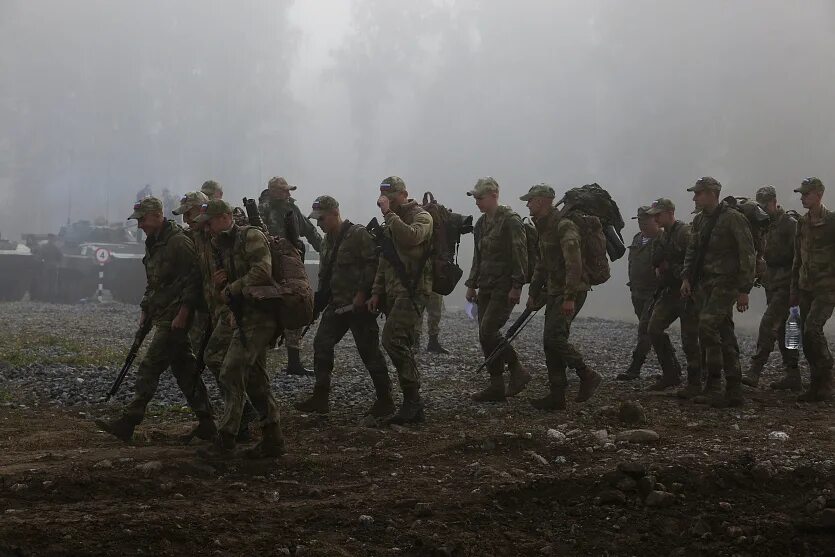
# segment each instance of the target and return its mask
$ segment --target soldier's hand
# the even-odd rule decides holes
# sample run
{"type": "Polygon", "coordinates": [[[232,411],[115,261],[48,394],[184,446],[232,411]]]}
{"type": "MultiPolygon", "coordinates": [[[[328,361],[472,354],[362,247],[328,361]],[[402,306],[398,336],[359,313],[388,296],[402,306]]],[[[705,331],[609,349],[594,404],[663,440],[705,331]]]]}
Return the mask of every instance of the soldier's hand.
{"type": "Polygon", "coordinates": [[[746,293],[739,293],[738,295],[736,307],[738,312],[744,312],[748,309],[749,305],[749,295],[746,293]]]}
{"type": "Polygon", "coordinates": [[[467,290],[465,296],[466,301],[470,302],[471,303],[475,303],[477,299],[477,293],[476,289],[472,288],[467,288],[467,290]]]}
{"type": "Polygon", "coordinates": [[[382,195],[378,198],[377,203],[378,207],[381,209],[381,213],[384,215],[390,212],[390,201],[388,197],[384,195],[382,195]]]}
{"type": "Polygon", "coordinates": [[[227,282],[228,279],[226,271],[222,269],[219,269],[214,272],[212,277],[214,285],[218,288],[223,288],[227,282]]]}
{"type": "Polygon", "coordinates": [[[354,297],[353,300],[354,311],[359,311],[366,306],[367,301],[366,296],[364,292],[357,292],[354,297]]]}
{"type": "Polygon", "coordinates": [[[185,306],[181,306],[177,314],[171,323],[171,329],[184,329],[187,325],[189,314],[189,309],[185,306]]]}
{"type": "Polygon", "coordinates": [[[372,313],[377,313],[379,309],[380,296],[375,294],[368,300],[367,305],[368,310],[372,313]]]}
{"type": "Polygon", "coordinates": [[[521,288],[511,288],[508,295],[508,299],[509,303],[515,305],[519,304],[521,297],[521,288]]]}
{"type": "Polygon", "coordinates": [[[692,292],[690,282],[685,278],[682,282],[680,290],[680,294],[682,298],[687,298],[691,297],[692,292]]]}
{"type": "Polygon", "coordinates": [[[573,317],[575,310],[575,302],[572,300],[564,300],[562,304],[562,311],[565,316],[569,317],[573,317]]]}

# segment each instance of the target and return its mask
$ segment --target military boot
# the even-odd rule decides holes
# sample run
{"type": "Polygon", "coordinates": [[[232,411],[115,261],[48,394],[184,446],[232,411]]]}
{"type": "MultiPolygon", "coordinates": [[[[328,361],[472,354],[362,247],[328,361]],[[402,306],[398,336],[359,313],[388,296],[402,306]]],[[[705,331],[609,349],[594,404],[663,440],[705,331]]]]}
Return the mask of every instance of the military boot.
{"type": "Polygon", "coordinates": [[[531,374],[520,364],[517,359],[509,364],[510,377],[505,394],[511,397],[520,393],[531,380],[531,374]]]}
{"type": "Polygon", "coordinates": [[[580,379],[580,384],[577,396],[575,400],[577,402],[584,402],[591,398],[602,382],[602,376],[596,372],[587,367],[576,371],[580,379]]]}
{"type": "Polygon", "coordinates": [[[225,432],[219,431],[213,442],[210,446],[203,448],[197,450],[197,455],[201,458],[208,460],[224,459],[233,458],[236,444],[235,435],[225,432]]]}
{"type": "Polygon", "coordinates": [[[289,348],[287,349],[288,361],[287,369],[286,367],[283,372],[290,375],[307,376],[314,374],[311,370],[305,368],[302,364],[300,356],[300,351],[297,349],[289,348]]]}
{"type": "Polygon", "coordinates": [[[376,418],[381,418],[393,414],[396,410],[391,391],[391,383],[388,375],[372,375],[372,380],[375,386],[376,400],[366,414],[376,418]]]}
{"type": "Polygon", "coordinates": [[[776,390],[790,390],[796,392],[802,391],[803,385],[799,368],[794,367],[792,368],[786,368],[784,376],[778,381],[773,382],[770,384],[770,388],[776,390]]]}
{"type": "Polygon", "coordinates": [[[497,374],[495,375],[491,375],[488,387],[471,395],[471,399],[476,402],[500,402],[505,401],[506,394],[504,380],[502,374],[497,374]]]}
{"type": "Polygon", "coordinates": [[[648,391],[662,391],[668,388],[680,385],[681,381],[679,375],[666,374],[662,374],[653,384],[648,387],[648,391]]]}
{"type": "Polygon", "coordinates": [[[682,399],[689,400],[694,398],[700,395],[702,391],[701,370],[688,368],[687,375],[687,386],[676,393],[677,397],[682,399]]]}
{"type": "Polygon", "coordinates": [[[427,347],[427,351],[432,353],[449,355],[449,351],[444,348],[439,342],[438,335],[430,335],[427,347]]]}
{"type": "Polygon", "coordinates": [[[762,362],[754,361],[743,376],[741,381],[744,385],[755,388],[758,387],[761,375],[764,365],[762,362]]]}
{"type": "Polygon", "coordinates": [[[709,375],[701,392],[701,393],[693,398],[693,402],[697,404],[709,404],[718,397],[721,396],[722,391],[721,386],[722,380],[721,375],[715,376],[709,375]]]}
{"type": "Polygon", "coordinates": [[[415,386],[408,386],[403,389],[403,401],[401,406],[397,413],[388,420],[388,424],[400,425],[423,422],[425,417],[423,404],[420,398],[419,389],[415,386]]]}
{"type": "Polygon", "coordinates": [[[314,387],[312,395],[307,399],[303,401],[294,403],[294,407],[300,412],[326,414],[329,412],[329,387],[318,382],[314,387]]]}
{"type": "Polygon", "coordinates": [[[627,381],[635,380],[640,378],[640,372],[642,365],[637,362],[633,359],[630,365],[625,372],[620,373],[616,376],[616,380],[627,381]]]}
{"type": "Polygon", "coordinates": [[[827,374],[819,373],[813,371],[810,382],[809,389],[797,397],[797,402],[824,402],[832,399],[832,386],[831,369],[827,374]]]}
{"type": "Polygon", "coordinates": [[[711,401],[711,405],[715,408],[722,408],[739,407],[744,405],[744,399],[741,380],[740,378],[733,378],[726,380],[726,382],[724,397],[718,396],[711,401]]]}
{"type": "Polygon", "coordinates": [[[116,437],[126,443],[130,443],[134,434],[135,423],[124,416],[117,419],[109,421],[101,419],[95,420],[95,424],[104,431],[116,437]]]}
{"type": "Polygon", "coordinates": [[[565,391],[565,387],[561,385],[551,385],[549,392],[546,396],[536,399],[530,399],[530,402],[533,407],[537,409],[549,412],[553,412],[565,409],[566,405],[565,391]]]}
{"type": "Polygon", "coordinates": [[[255,446],[245,449],[240,453],[242,457],[248,459],[254,459],[277,458],[285,454],[285,445],[279,424],[269,424],[262,429],[262,438],[255,446]]]}
{"type": "Polygon", "coordinates": [[[204,441],[211,441],[217,436],[217,430],[214,421],[211,416],[200,416],[198,425],[183,437],[183,442],[188,443],[195,437],[204,441]]]}

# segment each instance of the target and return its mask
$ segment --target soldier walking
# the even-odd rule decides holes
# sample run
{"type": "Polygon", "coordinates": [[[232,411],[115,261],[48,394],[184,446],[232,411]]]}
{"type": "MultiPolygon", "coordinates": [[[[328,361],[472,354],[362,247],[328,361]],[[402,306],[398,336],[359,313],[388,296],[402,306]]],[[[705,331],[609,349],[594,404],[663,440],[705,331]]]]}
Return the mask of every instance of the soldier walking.
{"type": "MultiPolygon", "coordinates": [[[[427,298],[425,310],[427,325],[427,331],[429,339],[427,345],[426,350],[432,353],[448,355],[449,351],[442,346],[439,339],[440,329],[440,324],[444,311],[444,297],[438,293],[432,292],[427,298]]],[[[415,339],[414,350],[418,350],[420,346],[420,338],[422,333],[423,317],[415,324],[415,339]]]]}
{"type": "Polygon", "coordinates": [[[432,263],[424,256],[430,250],[433,223],[431,216],[409,197],[404,181],[395,175],[382,180],[377,203],[385,220],[384,241],[390,242],[391,250],[383,249],[376,273],[368,306],[370,312],[385,311],[387,316],[382,335],[382,343],[396,369],[403,394],[403,402],[399,410],[388,422],[395,424],[414,423],[424,421],[424,408],[420,396],[420,376],[413,352],[415,323],[421,316],[427,297],[432,290],[432,263]]]}
{"type": "Polygon", "coordinates": [[[309,218],[316,221],[325,234],[321,254],[317,296],[326,296],[326,304],[314,340],[314,371],[316,380],[311,397],[294,405],[299,411],[308,412],[327,413],[334,359],[334,347],[350,329],[361,358],[369,372],[376,391],[376,400],[368,413],[375,417],[384,417],[395,411],[388,368],[380,349],[379,329],[376,314],[367,311],[366,304],[370,296],[378,263],[373,239],[365,227],[342,219],[338,201],[331,196],[320,196],[314,201],[309,218]]]}
{"type": "Polygon", "coordinates": [[[778,205],[775,187],[765,186],[756,191],[756,201],[769,216],[770,220],[764,239],[764,258],[765,268],[758,272],[760,281],[765,289],[767,306],[760,322],[756,353],[752,356],[750,367],[743,377],[742,383],[752,387],[757,387],[763,369],[777,340],[784,367],[784,376],[781,380],[770,384],[773,389],[800,391],[802,387],[800,372],[798,368],[799,356],[797,349],[789,349],[785,347],[785,323],[790,307],[789,303],[792,267],[794,252],[797,220],[778,205]]]}
{"type": "Polygon", "coordinates": [[[141,303],[140,326],[148,319],[153,321],[154,335],[150,345],[138,368],[134,398],[125,408],[121,417],[113,421],[97,420],[96,424],[105,431],[126,442],[131,440],[135,427],[142,422],[148,404],[155,394],[161,374],[170,367],[189,405],[199,419],[199,424],[189,436],[207,440],[212,439],[216,432],[211,406],[205,386],[197,371],[195,358],[188,335],[194,308],[198,305],[200,297],[200,280],[194,244],[177,224],[164,218],[162,201],[153,197],[146,197],[135,204],[133,212],[128,218],[137,220],[139,228],[147,235],[146,254],[143,260],[147,277],[147,286],[141,303]]]}
{"type": "Polygon", "coordinates": [[[720,202],[721,183],[711,177],[703,177],[687,190],[693,194],[694,205],[701,212],[694,218],[691,237],[682,271],[681,295],[686,298],[693,296],[699,314],[699,340],[707,373],[707,379],[703,392],[704,397],[718,407],[744,405],[744,400],[741,385],[741,374],[738,343],[735,335],[732,310],[735,302],[738,311],[743,312],[748,309],[750,291],[753,285],[755,266],[755,249],[748,221],[741,213],[720,202]],[[723,368],[725,373],[725,397],[719,396],[723,368]]]}
{"type": "Polygon", "coordinates": [[[798,221],[790,291],[790,306],[799,305],[803,331],[802,337],[803,351],[810,368],[810,384],[808,389],[797,398],[801,402],[827,401],[832,399],[832,375],[833,359],[823,329],[835,309],[835,215],[822,204],[825,187],[819,178],[806,178],[795,191],[800,193],[802,206],[808,211],[798,221]]]}
{"type": "Polygon", "coordinates": [[[564,218],[553,205],[555,193],[551,186],[540,184],[530,188],[529,192],[519,198],[525,201],[538,231],[540,255],[531,284],[527,307],[535,310],[545,305],[546,309],[543,343],[548,371],[549,393],[541,399],[534,399],[530,402],[535,408],[548,411],[565,409],[565,393],[567,385],[566,367],[574,368],[581,381],[576,401],[583,402],[591,398],[602,382],[602,377],[586,365],[582,355],[569,341],[570,324],[582,308],[590,288],[588,279],[584,273],[579,227],[569,218],[564,218]]]}
{"type": "Polygon", "coordinates": [[[466,193],[475,199],[476,205],[483,214],[476,223],[474,230],[474,251],[470,275],[465,284],[467,288],[466,299],[478,306],[479,339],[485,357],[490,356],[500,345],[505,344],[501,354],[488,365],[489,386],[471,396],[475,402],[504,401],[506,396],[514,396],[523,390],[531,378],[519,361],[518,354],[512,345],[505,342],[499,331],[509,318],[514,306],[520,301],[522,287],[528,279],[528,255],[525,228],[520,216],[508,206],[499,204],[499,184],[491,177],[486,177],[478,180],[474,188],[466,193]],[[510,376],[509,385],[505,388],[504,377],[505,365],[509,370],[510,376]]]}

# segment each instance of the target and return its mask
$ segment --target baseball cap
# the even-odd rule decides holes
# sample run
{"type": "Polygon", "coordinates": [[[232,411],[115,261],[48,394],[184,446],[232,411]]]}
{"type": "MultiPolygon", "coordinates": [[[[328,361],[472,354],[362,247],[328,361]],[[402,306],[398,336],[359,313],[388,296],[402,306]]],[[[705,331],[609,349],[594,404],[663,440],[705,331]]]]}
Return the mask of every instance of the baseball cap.
{"type": "Polygon", "coordinates": [[[148,214],[159,213],[163,213],[163,205],[162,201],[155,197],[149,196],[137,202],[133,205],[133,212],[128,218],[128,220],[141,218],[148,214]]]}
{"type": "Polygon", "coordinates": [[[637,215],[630,218],[634,219],[642,219],[646,218],[650,216],[648,212],[650,208],[649,206],[640,206],[637,210],[637,215]]]}
{"type": "Polygon", "coordinates": [[[466,195],[478,198],[487,194],[499,191],[499,186],[497,182],[494,178],[488,176],[479,179],[472,190],[468,191],[466,195]]]}
{"type": "Polygon", "coordinates": [[[289,191],[297,190],[297,187],[293,185],[289,185],[285,178],[281,177],[272,177],[268,182],[268,189],[277,189],[289,191]]]}
{"type": "Polygon", "coordinates": [[[195,220],[198,223],[202,223],[207,221],[213,217],[225,214],[232,214],[232,208],[226,201],[219,199],[215,199],[201,205],[201,212],[195,220]]]}
{"type": "Polygon", "coordinates": [[[807,193],[814,190],[819,190],[823,192],[825,188],[822,182],[819,178],[815,177],[809,177],[804,179],[800,187],[796,188],[793,192],[803,193],[807,193]]]}
{"type": "Polygon", "coordinates": [[[391,176],[384,179],[379,185],[380,193],[386,196],[400,193],[406,191],[406,186],[402,178],[395,176],[391,176]]]}
{"type": "Polygon", "coordinates": [[[308,217],[310,219],[318,219],[324,213],[331,210],[339,208],[339,204],[337,200],[330,196],[324,195],[316,198],[316,199],[312,204],[312,211],[308,217]]]}
{"type": "Polygon", "coordinates": [[[181,215],[186,213],[192,209],[200,206],[209,201],[208,195],[202,191],[187,192],[180,200],[180,204],[178,208],[175,209],[171,212],[175,215],[181,215]]]}
{"type": "Polygon", "coordinates": [[[527,193],[520,197],[520,200],[527,201],[535,197],[542,197],[555,198],[555,192],[553,188],[546,184],[543,183],[532,186],[527,193]]]}
{"type": "Polygon", "coordinates": [[[670,199],[664,198],[660,198],[655,201],[652,204],[648,209],[647,214],[648,216],[652,216],[668,211],[674,211],[675,207],[674,203],[670,199]]]}
{"type": "Polygon", "coordinates": [[[217,182],[213,180],[208,180],[203,183],[200,189],[201,192],[205,194],[208,198],[212,198],[215,195],[223,192],[222,186],[217,182]]]}
{"type": "Polygon", "coordinates": [[[692,192],[696,192],[704,190],[721,191],[722,186],[720,182],[714,178],[710,177],[703,177],[697,180],[695,184],[689,188],[687,188],[687,191],[692,192]]]}
{"type": "Polygon", "coordinates": [[[776,189],[772,186],[764,186],[757,189],[755,198],[757,203],[762,206],[775,199],[776,199],[776,189]]]}

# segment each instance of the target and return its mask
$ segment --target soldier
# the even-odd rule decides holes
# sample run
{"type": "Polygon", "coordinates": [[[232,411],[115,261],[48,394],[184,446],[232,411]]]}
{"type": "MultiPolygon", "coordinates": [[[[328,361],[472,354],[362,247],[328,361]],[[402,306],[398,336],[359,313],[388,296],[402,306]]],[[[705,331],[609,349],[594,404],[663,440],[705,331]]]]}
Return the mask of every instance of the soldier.
{"type": "MultiPolygon", "coordinates": [[[[212,244],[212,238],[206,223],[197,223],[196,220],[200,213],[203,205],[208,203],[209,199],[202,190],[186,193],[180,201],[180,206],[172,212],[183,216],[189,228],[186,232],[194,243],[201,276],[203,302],[199,310],[195,312],[194,322],[190,331],[190,340],[199,361],[202,360],[220,386],[219,376],[224,358],[233,334],[229,321],[230,312],[214,283],[213,278],[215,269],[214,257],[215,251],[212,244]]],[[[256,417],[256,412],[248,400],[245,405],[240,427],[236,439],[239,444],[251,440],[249,425],[256,417]]],[[[198,368],[198,373],[203,371],[198,368]]]]}
{"type": "MultiPolygon", "coordinates": [[[[165,207],[173,208],[178,206],[177,200],[168,188],[164,188],[162,191],[162,202],[165,207]]],[[[182,216],[172,212],[174,216],[174,222],[181,224],[183,223],[182,216]]]]}
{"type": "Polygon", "coordinates": [[[223,188],[217,181],[213,180],[206,180],[202,185],[200,191],[210,200],[223,199],[223,188]]]}
{"type": "Polygon", "coordinates": [[[201,213],[196,219],[198,223],[207,222],[222,263],[222,269],[215,270],[213,278],[226,304],[234,303],[240,309],[239,313],[230,315],[229,324],[234,330],[222,364],[218,378],[225,405],[214,444],[208,449],[197,452],[203,458],[228,457],[234,451],[247,395],[260,416],[262,431],[262,441],[242,454],[248,458],[261,458],[281,456],[284,452],[284,442],[281,432],[278,406],[271,390],[266,368],[266,349],[274,342],[280,332],[277,316],[272,308],[247,296],[247,287],[272,286],[272,259],[267,239],[259,229],[254,227],[238,227],[234,222],[231,208],[224,200],[212,200],[201,208],[201,213]]]}
{"type": "Polygon", "coordinates": [[[803,387],[798,367],[799,357],[797,349],[789,349],[784,346],[785,322],[789,312],[789,302],[792,264],[794,256],[794,243],[797,222],[795,218],[783,210],[777,203],[775,187],[765,186],[756,191],[756,201],[771,218],[764,239],[764,259],[765,269],[758,273],[760,281],[765,288],[767,307],[761,319],[757,344],[757,350],[751,360],[751,366],[742,379],[742,383],[753,387],[758,386],[761,373],[777,340],[785,371],[784,377],[770,386],[775,389],[800,391],[803,387]]]}
{"type": "Polygon", "coordinates": [[[140,326],[147,319],[151,319],[155,329],[152,341],[138,368],[134,399],[128,404],[120,418],[111,421],[97,420],[96,424],[105,431],[126,442],[131,440],[134,429],[144,418],[146,407],[154,395],[161,375],[169,366],[188,403],[199,419],[199,424],[189,436],[207,440],[212,439],[216,432],[211,406],[204,383],[196,370],[195,359],[188,336],[193,310],[200,299],[200,282],[194,244],[177,224],[164,218],[162,201],[153,197],[147,197],[134,205],[134,212],[127,218],[135,220],[148,237],[144,262],[147,278],[147,286],[141,303],[140,326]]]}
{"type": "MultiPolygon", "coordinates": [[[[444,297],[437,293],[431,292],[427,298],[425,312],[427,316],[427,330],[429,338],[426,350],[432,353],[449,355],[449,351],[442,346],[439,341],[440,323],[444,310],[444,297]]],[[[414,344],[413,349],[418,351],[420,344],[420,338],[422,333],[423,317],[415,323],[414,344]]]]}
{"type": "Polygon", "coordinates": [[[833,359],[823,329],[835,307],[835,213],[831,212],[821,203],[825,187],[819,178],[806,178],[795,192],[801,193],[801,203],[808,212],[800,217],[797,227],[790,293],[790,306],[799,306],[801,321],[803,325],[802,339],[803,351],[810,368],[810,388],[798,397],[799,402],[826,401],[832,399],[832,373],[833,359]]]}
{"type": "Polygon", "coordinates": [[[311,398],[294,405],[299,411],[327,413],[332,371],[334,364],[334,347],[350,329],[361,358],[369,372],[376,391],[376,400],[368,413],[375,417],[383,417],[395,411],[387,365],[380,349],[377,316],[366,309],[378,263],[373,239],[364,227],[341,218],[338,202],[331,196],[320,196],[314,201],[309,218],[316,221],[325,234],[320,261],[318,295],[327,297],[327,302],[314,341],[314,367],[316,380],[311,398]]]}
{"type": "Polygon", "coordinates": [[[662,377],[649,389],[660,390],[680,383],[681,367],[666,331],[676,319],[680,320],[681,343],[687,362],[687,386],[677,394],[682,398],[692,398],[702,393],[701,356],[698,339],[698,315],[695,305],[681,297],[681,272],[690,238],[691,226],[676,219],[674,202],[666,198],[658,198],[646,213],[654,217],[662,231],[653,244],[653,264],[661,288],[649,318],[648,333],[662,370],[662,377]]]}
{"type": "Polygon", "coordinates": [[[602,383],[602,377],[586,365],[581,354],[569,341],[570,325],[583,306],[590,286],[583,268],[580,229],[570,218],[563,217],[553,205],[555,194],[553,188],[545,184],[532,186],[528,193],[520,197],[526,204],[538,230],[540,255],[531,282],[527,307],[533,309],[546,308],[543,343],[548,371],[549,393],[543,398],[530,400],[536,409],[551,411],[565,409],[565,393],[567,385],[566,367],[574,368],[581,381],[576,401],[583,402],[590,398],[602,383]]]}
{"type": "Polygon", "coordinates": [[[639,320],[637,344],[632,354],[632,360],[627,370],[616,377],[620,380],[628,380],[637,379],[640,375],[640,371],[652,346],[648,331],[648,324],[659,283],[652,262],[652,251],[654,243],[659,233],[659,228],[653,216],[646,213],[651,207],[643,206],[638,208],[637,216],[631,218],[638,220],[639,230],[629,247],[628,266],[629,285],[634,312],[639,320]]]}
{"type": "Polygon", "coordinates": [[[699,313],[699,340],[708,377],[702,394],[717,407],[744,405],[739,357],[739,348],[735,334],[732,311],[735,302],[739,313],[747,310],[755,272],[755,248],[749,224],[744,215],[720,202],[721,183],[711,177],[703,177],[687,190],[694,193],[693,199],[699,214],[694,218],[691,237],[686,254],[682,274],[681,295],[685,298],[693,297],[699,313]],[[724,399],[719,396],[723,368],[726,382],[724,399]]]}
{"type": "MultiPolygon", "coordinates": [[[[470,275],[465,283],[467,287],[466,299],[478,306],[479,338],[484,355],[489,356],[504,341],[500,331],[509,318],[513,307],[519,303],[522,287],[527,280],[528,260],[526,233],[520,216],[508,206],[499,204],[499,184],[491,177],[485,177],[478,180],[474,188],[466,193],[475,199],[476,205],[483,214],[476,223],[474,231],[474,251],[470,275]]],[[[490,382],[487,388],[472,395],[472,399],[478,402],[502,401],[521,392],[530,380],[530,375],[519,362],[518,354],[512,345],[506,343],[502,352],[488,367],[490,382]],[[505,387],[503,376],[506,364],[510,375],[509,386],[505,387]]]]}
{"type": "Polygon", "coordinates": [[[403,394],[403,402],[397,413],[388,422],[398,424],[421,422],[424,418],[424,408],[420,396],[420,376],[412,349],[415,322],[420,318],[428,295],[432,290],[432,274],[431,262],[426,260],[425,255],[430,248],[433,223],[430,215],[413,200],[409,199],[404,180],[393,175],[382,181],[377,202],[385,221],[384,240],[391,243],[392,250],[383,249],[376,273],[368,306],[371,312],[386,309],[387,316],[382,335],[382,343],[396,369],[403,394]],[[382,303],[385,295],[385,308],[382,303]]]}
{"type": "MultiPolygon", "coordinates": [[[[297,233],[306,238],[316,252],[320,252],[322,238],[314,226],[303,215],[289,192],[296,190],[296,186],[290,186],[283,177],[274,177],[268,181],[269,198],[264,205],[265,210],[262,216],[270,235],[282,238],[288,238],[286,219],[287,214],[292,212],[297,233]]],[[[293,375],[310,375],[311,371],[303,366],[300,355],[301,337],[302,329],[284,330],[284,335],[288,358],[288,365],[284,372],[293,375]]]]}

